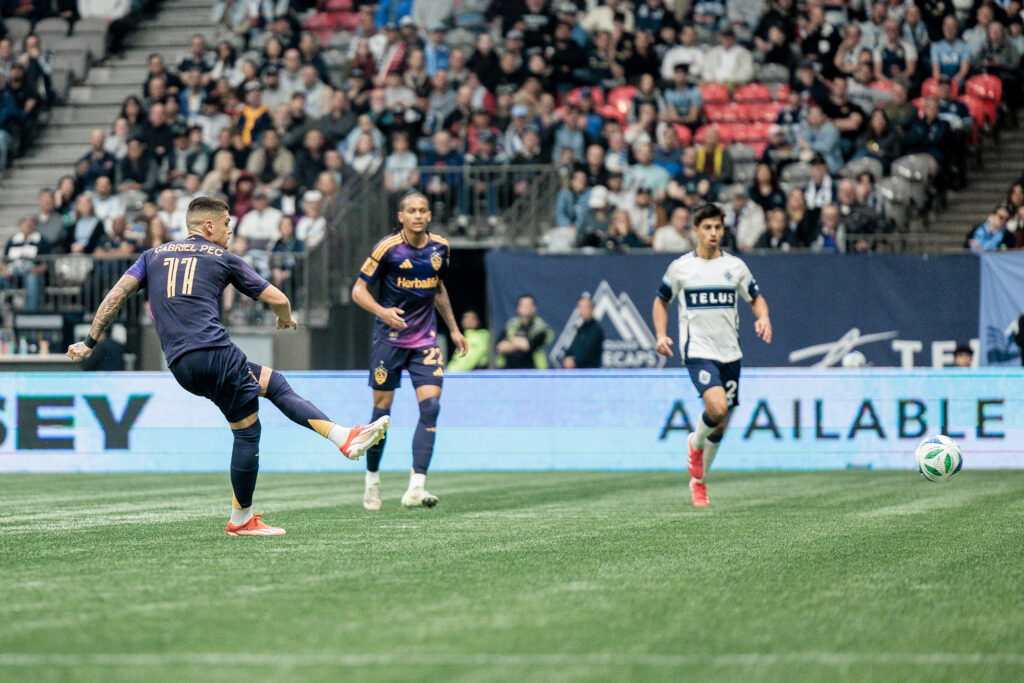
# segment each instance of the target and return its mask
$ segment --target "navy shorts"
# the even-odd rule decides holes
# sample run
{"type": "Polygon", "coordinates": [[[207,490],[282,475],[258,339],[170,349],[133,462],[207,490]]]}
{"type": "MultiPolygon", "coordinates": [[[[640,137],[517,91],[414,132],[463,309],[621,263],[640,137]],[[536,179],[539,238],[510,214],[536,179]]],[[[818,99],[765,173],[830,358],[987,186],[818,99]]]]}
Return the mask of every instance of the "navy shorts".
{"type": "Polygon", "coordinates": [[[234,344],[224,347],[208,348],[187,352],[175,360],[169,369],[181,387],[193,394],[207,398],[214,402],[229,422],[239,421],[258,411],[258,399],[261,390],[257,376],[253,372],[243,352],[234,344]]]}
{"type": "Polygon", "coordinates": [[[686,360],[686,366],[692,381],[701,396],[711,387],[720,386],[725,390],[729,409],[739,405],[739,384],[741,365],[739,360],[727,363],[697,358],[691,358],[686,360]]]}
{"type": "Polygon", "coordinates": [[[415,388],[426,385],[443,386],[444,360],[439,346],[432,346],[414,349],[398,347],[383,343],[377,343],[372,346],[370,362],[369,386],[377,390],[389,391],[400,387],[401,370],[406,369],[415,388]]]}

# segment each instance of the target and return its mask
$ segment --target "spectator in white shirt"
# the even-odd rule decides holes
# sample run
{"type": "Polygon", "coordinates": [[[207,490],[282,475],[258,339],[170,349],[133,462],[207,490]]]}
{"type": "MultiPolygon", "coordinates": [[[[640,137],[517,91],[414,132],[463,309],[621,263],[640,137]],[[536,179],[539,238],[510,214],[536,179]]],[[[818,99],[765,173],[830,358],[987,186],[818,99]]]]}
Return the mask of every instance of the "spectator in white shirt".
{"type": "Polygon", "coordinates": [[[655,252],[685,253],[693,249],[694,244],[689,224],[690,216],[688,208],[684,206],[679,206],[672,211],[669,224],[659,228],[655,231],[652,245],[655,252]]]}
{"type": "Polygon", "coordinates": [[[742,251],[751,251],[765,229],[765,217],[763,209],[758,205],[750,200],[746,189],[739,185],[734,192],[731,202],[726,208],[724,222],[727,229],[732,231],[738,248],[742,251]]]}
{"type": "Polygon", "coordinates": [[[320,210],[323,195],[317,190],[309,190],[302,195],[302,215],[296,226],[296,237],[303,242],[307,251],[312,249],[322,242],[326,232],[326,220],[320,210]]]}
{"type": "Polygon", "coordinates": [[[269,198],[265,192],[257,192],[253,197],[253,206],[242,218],[238,226],[238,234],[247,238],[251,248],[261,249],[267,246],[279,236],[278,226],[283,213],[279,210],[269,206],[269,198]]]}
{"type": "Polygon", "coordinates": [[[745,48],[737,44],[735,33],[731,27],[727,27],[719,35],[720,45],[710,50],[705,58],[702,69],[702,77],[704,81],[721,83],[732,89],[738,85],[750,82],[754,75],[754,65],[751,53],[745,48]]]}
{"type": "Polygon", "coordinates": [[[97,177],[92,198],[94,214],[98,219],[104,223],[105,230],[110,234],[110,224],[113,217],[125,213],[124,201],[117,195],[113,193],[113,185],[110,177],[104,175],[97,177]]]}

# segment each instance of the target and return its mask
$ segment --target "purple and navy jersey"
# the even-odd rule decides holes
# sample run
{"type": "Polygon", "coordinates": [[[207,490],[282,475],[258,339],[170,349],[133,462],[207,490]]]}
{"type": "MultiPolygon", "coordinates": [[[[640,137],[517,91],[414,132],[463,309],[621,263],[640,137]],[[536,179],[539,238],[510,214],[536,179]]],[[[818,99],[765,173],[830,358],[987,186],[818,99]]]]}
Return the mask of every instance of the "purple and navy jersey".
{"type": "Polygon", "coordinates": [[[255,300],[270,284],[239,257],[198,235],[191,235],[186,239],[168,243],[148,250],[124,273],[137,279],[142,286],[148,287],[151,313],[168,365],[186,352],[199,349],[229,346],[231,342],[219,316],[219,299],[227,284],[231,284],[240,292],[255,300]]]}
{"type": "Polygon", "coordinates": [[[423,248],[416,248],[408,244],[400,232],[388,236],[378,242],[361,268],[360,276],[369,286],[380,281],[380,291],[377,300],[384,308],[397,307],[404,311],[402,316],[408,326],[402,330],[393,330],[377,317],[374,326],[374,343],[384,343],[403,348],[420,348],[435,345],[437,335],[435,311],[435,294],[446,274],[449,262],[450,248],[447,239],[428,232],[429,240],[423,248]]]}

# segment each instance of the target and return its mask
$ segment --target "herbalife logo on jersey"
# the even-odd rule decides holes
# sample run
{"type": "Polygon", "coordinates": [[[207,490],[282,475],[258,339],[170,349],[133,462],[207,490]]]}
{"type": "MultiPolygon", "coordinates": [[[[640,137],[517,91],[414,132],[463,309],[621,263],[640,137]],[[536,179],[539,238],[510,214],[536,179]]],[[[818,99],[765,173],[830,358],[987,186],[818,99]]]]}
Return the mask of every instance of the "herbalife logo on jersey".
{"type": "MultiPolygon", "coordinates": [[[[623,293],[617,296],[607,281],[602,281],[592,296],[594,307],[594,319],[601,325],[606,337],[603,346],[602,366],[608,368],[659,368],[664,366],[666,358],[657,353],[655,336],[627,294],[623,293]]],[[[561,367],[563,360],[581,322],[578,312],[574,307],[572,314],[554,344],[549,354],[553,367],[561,367]]]]}

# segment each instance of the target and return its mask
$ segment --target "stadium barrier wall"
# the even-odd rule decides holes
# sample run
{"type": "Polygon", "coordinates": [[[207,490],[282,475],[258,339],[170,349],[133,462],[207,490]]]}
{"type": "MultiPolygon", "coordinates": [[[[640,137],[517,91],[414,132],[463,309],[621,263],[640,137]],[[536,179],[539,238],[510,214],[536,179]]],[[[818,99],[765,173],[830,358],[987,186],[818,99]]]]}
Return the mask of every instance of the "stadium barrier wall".
{"type": "MultiPolygon", "coordinates": [[[[742,374],[739,405],[715,464],[716,469],[831,469],[853,467],[911,469],[915,445],[925,436],[945,431],[962,443],[966,468],[1024,468],[1024,401],[1021,369],[906,370],[866,368],[859,370],[753,369],[742,374]]],[[[511,372],[491,371],[450,375],[445,385],[433,470],[523,470],[582,469],[627,470],[682,470],[688,429],[700,416],[701,404],[685,370],[511,372]]],[[[184,392],[166,373],[10,373],[0,386],[0,472],[227,471],[233,437],[214,405],[184,392]]],[[[346,461],[324,439],[287,421],[270,403],[261,401],[261,468],[266,471],[361,471],[363,465],[346,461]]],[[[365,372],[288,373],[293,386],[343,425],[367,421],[372,403],[365,372]]],[[[407,385],[398,390],[383,466],[388,471],[407,471],[411,461],[410,444],[417,417],[414,391],[407,385]]]]}
{"type": "MultiPolygon", "coordinates": [[[[742,254],[769,304],[775,334],[771,346],[755,339],[751,307],[740,302],[740,337],[745,366],[835,366],[851,350],[861,351],[873,366],[938,367],[952,364],[952,353],[958,342],[978,345],[980,266],[976,254],[935,256],[904,255],[742,254]]],[[[526,293],[536,296],[539,315],[552,327],[556,340],[548,349],[551,366],[558,368],[579,322],[574,308],[581,294],[587,291],[595,301],[595,315],[606,336],[603,367],[664,367],[666,361],[656,353],[650,309],[665,270],[677,254],[643,254],[545,255],[534,252],[493,250],[486,255],[490,317],[495,335],[514,313],[517,296],[526,293]]],[[[678,341],[676,303],[670,307],[669,333],[678,341]]]]}

